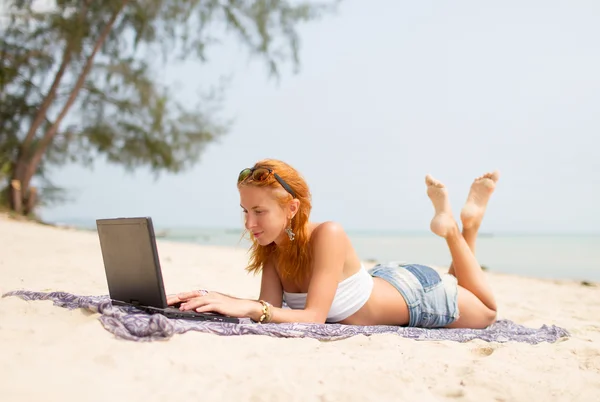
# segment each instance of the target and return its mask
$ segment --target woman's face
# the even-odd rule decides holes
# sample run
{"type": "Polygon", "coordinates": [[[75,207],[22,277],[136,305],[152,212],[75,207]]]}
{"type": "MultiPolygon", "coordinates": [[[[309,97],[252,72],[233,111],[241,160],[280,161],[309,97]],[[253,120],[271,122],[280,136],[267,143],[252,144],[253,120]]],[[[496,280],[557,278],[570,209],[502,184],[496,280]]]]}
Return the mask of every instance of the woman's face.
{"type": "Polygon", "coordinates": [[[254,237],[261,246],[265,246],[274,242],[280,244],[284,240],[286,235],[284,231],[288,222],[288,217],[285,210],[280,205],[277,201],[273,189],[267,187],[239,186],[240,202],[245,218],[245,227],[254,237]]]}

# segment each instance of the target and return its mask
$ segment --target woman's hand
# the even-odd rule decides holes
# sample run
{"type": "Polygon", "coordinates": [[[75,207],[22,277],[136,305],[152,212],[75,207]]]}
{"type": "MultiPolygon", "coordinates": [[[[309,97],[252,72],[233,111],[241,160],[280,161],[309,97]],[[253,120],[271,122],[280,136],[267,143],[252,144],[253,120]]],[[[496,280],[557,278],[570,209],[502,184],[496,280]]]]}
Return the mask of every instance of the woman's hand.
{"type": "Polygon", "coordinates": [[[207,292],[201,295],[197,292],[189,292],[183,294],[177,295],[178,299],[182,302],[180,309],[184,311],[194,310],[198,312],[213,312],[228,316],[239,318],[247,317],[258,320],[262,314],[262,305],[257,301],[233,298],[217,292],[207,292]]]}
{"type": "Polygon", "coordinates": [[[167,295],[167,304],[169,306],[182,304],[182,303],[197,297],[204,295],[209,292],[205,290],[195,290],[197,291],[184,292],[176,294],[167,295]]]}

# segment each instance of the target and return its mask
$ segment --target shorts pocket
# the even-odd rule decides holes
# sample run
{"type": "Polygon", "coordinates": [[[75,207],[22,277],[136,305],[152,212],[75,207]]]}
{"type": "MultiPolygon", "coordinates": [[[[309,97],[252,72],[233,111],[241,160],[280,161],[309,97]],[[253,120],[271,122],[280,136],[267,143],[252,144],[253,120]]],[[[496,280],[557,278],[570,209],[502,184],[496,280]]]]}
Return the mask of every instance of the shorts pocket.
{"type": "Polygon", "coordinates": [[[442,282],[440,275],[437,271],[430,267],[418,264],[410,264],[401,266],[415,276],[423,288],[424,292],[428,292],[439,286],[442,282]]]}

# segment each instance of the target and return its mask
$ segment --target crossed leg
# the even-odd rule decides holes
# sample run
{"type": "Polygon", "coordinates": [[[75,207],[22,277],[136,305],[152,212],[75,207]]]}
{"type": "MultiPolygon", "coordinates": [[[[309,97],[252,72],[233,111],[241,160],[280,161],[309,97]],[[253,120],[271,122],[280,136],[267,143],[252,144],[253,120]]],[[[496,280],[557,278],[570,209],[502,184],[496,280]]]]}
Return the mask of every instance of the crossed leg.
{"type": "Polygon", "coordinates": [[[432,232],[445,239],[452,257],[452,263],[449,272],[456,277],[459,287],[458,301],[461,317],[450,326],[459,327],[484,328],[495,321],[497,307],[494,295],[474,254],[475,242],[478,228],[481,223],[487,202],[498,178],[497,172],[477,178],[472,187],[465,207],[461,213],[461,217],[469,241],[462,235],[453,216],[449,202],[447,190],[444,185],[429,175],[426,178],[428,196],[432,201],[435,211],[435,215],[431,222],[431,228],[432,232]]]}
{"type": "MultiPolygon", "coordinates": [[[[467,200],[461,212],[461,220],[463,228],[462,235],[474,256],[475,254],[475,248],[478,232],[484,216],[489,199],[495,188],[496,183],[499,179],[499,172],[495,171],[476,178],[471,186],[467,200]]],[[[454,266],[452,262],[449,269],[450,274],[455,276],[454,266]]]]}

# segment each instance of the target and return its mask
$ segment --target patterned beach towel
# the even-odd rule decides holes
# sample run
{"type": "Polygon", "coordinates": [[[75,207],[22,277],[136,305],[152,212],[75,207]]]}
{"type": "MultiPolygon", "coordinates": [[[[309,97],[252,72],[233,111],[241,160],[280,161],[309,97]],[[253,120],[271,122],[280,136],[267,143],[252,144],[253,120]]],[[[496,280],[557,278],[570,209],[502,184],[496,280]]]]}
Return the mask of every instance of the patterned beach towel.
{"type": "Polygon", "coordinates": [[[196,331],[221,335],[262,335],[287,338],[307,337],[325,341],[339,340],[358,335],[393,334],[414,340],[447,341],[465,342],[476,339],[491,342],[519,342],[533,344],[544,342],[552,343],[570,336],[567,330],[553,325],[549,326],[545,325],[539,328],[528,328],[508,320],[499,320],[491,326],[483,330],[469,329],[431,329],[391,326],[358,326],[338,324],[305,324],[297,323],[275,324],[257,324],[248,319],[242,319],[240,324],[176,319],[170,319],[160,314],[151,315],[133,307],[113,306],[107,296],[80,296],[62,292],[52,292],[48,293],[20,290],[6,293],[3,297],[16,296],[26,300],[52,300],[55,305],[70,309],[80,308],[99,313],[99,319],[104,328],[119,338],[134,341],[147,341],[166,340],[176,334],[180,334],[190,331],[196,331]]]}

